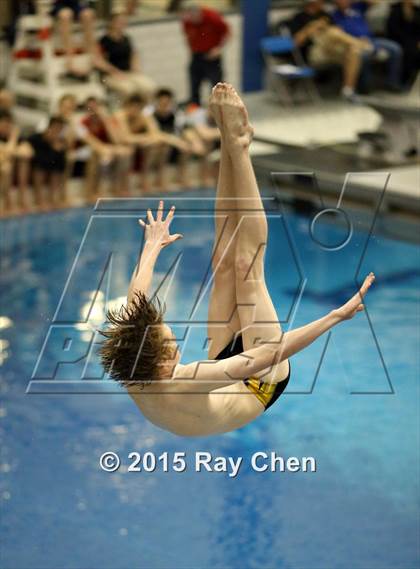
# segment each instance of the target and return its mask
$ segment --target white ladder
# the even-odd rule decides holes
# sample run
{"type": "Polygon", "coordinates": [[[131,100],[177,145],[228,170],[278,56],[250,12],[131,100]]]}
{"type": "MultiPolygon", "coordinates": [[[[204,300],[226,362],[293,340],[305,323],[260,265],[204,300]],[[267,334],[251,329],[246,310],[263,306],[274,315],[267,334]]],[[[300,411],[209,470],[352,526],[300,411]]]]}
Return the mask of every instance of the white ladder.
{"type": "MultiPolygon", "coordinates": [[[[13,61],[8,80],[8,87],[16,96],[16,118],[22,126],[36,126],[40,120],[50,115],[55,111],[57,102],[62,95],[70,93],[76,97],[78,104],[82,104],[88,97],[93,96],[100,98],[104,98],[104,89],[98,79],[91,73],[88,80],[84,81],[67,80],[63,77],[66,72],[66,61],[65,54],[55,49],[53,38],[53,21],[49,14],[51,9],[52,0],[36,0],[37,15],[24,15],[18,20],[16,38],[12,53],[13,61]]],[[[91,69],[91,55],[86,53],[73,55],[73,61],[78,68],[91,69]]]]}

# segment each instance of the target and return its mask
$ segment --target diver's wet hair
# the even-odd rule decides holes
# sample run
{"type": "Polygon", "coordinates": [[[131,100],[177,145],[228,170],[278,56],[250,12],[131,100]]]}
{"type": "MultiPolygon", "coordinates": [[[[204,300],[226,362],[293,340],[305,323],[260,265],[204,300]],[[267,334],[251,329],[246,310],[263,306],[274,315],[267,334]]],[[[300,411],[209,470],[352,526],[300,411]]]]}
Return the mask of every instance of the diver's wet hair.
{"type": "Polygon", "coordinates": [[[142,293],[136,293],[132,301],[117,310],[110,310],[107,314],[107,322],[109,326],[100,333],[105,337],[100,349],[101,360],[104,368],[112,378],[126,387],[136,385],[143,386],[159,378],[160,363],[167,358],[169,351],[167,341],[163,338],[161,326],[163,322],[164,308],[158,299],[150,300],[142,293]]]}

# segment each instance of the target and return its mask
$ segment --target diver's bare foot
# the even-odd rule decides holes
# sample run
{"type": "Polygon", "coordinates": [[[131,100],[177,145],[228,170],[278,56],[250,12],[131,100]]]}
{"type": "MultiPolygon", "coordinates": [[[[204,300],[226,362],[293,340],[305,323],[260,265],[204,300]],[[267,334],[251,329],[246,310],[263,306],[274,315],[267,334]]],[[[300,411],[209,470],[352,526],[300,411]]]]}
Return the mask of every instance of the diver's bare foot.
{"type": "Polygon", "coordinates": [[[249,123],[248,114],[244,104],[234,88],[231,85],[222,83],[217,85],[213,90],[210,105],[211,110],[221,131],[223,141],[232,148],[248,148],[253,136],[253,129],[249,123]]]}
{"type": "Polygon", "coordinates": [[[222,83],[217,83],[217,85],[213,87],[212,92],[209,103],[209,109],[215,121],[217,126],[223,135],[223,119],[221,111],[222,97],[226,87],[226,84],[222,83]]]}

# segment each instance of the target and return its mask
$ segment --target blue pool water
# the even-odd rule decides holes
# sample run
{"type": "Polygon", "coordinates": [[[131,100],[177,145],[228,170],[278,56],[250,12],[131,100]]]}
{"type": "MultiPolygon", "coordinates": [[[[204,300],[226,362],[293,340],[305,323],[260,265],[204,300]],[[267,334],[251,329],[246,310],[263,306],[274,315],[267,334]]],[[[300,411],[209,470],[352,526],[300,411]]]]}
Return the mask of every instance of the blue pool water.
{"type": "MultiPolygon", "coordinates": [[[[103,380],[93,351],[87,365],[85,356],[94,330],[103,317],[104,297],[118,302],[124,296],[141,240],[134,207],[105,205],[92,217],[92,211],[80,210],[2,221],[0,333],[2,349],[0,421],[1,448],[0,475],[1,537],[0,567],[7,569],[185,569],[229,568],[304,569],[414,569],[419,564],[418,490],[418,433],[419,249],[411,244],[383,237],[376,229],[369,240],[356,219],[350,241],[341,250],[325,250],[318,242],[333,244],[345,240],[341,226],[323,220],[316,228],[316,241],[308,233],[310,218],[288,212],[283,214],[268,202],[270,238],[266,261],[268,286],[285,329],[315,319],[346,299],[354,290],[356,278],[373,269],[378,279],[367,300],[367,312],[335,329],[326,346],[326,336],[292,360],[293,375],[286,392],[269,411],[251,425],[227,435],[187,440],[162,431],[145,420],[128,397],[103,380]],[[188,465],[186,472],[126,472],[129,451],[186,452],[188,465]],[[256,451],[276,451],[280,456],[316,457],[317,473],[253,472],[248,462],[256,451]],[[194,472],[192,462],[196,451],[209,451],[215,456],[242,456],[245,461],[236,479],[222,473],[194,472]],[[99,456],[108,449],[119,453],[125,466],[111,475],[98,468],[99,456]]],[[[201,286],[206,277],[212,242],[211,200],[195,201],[192,196],[208,197],[212,194],[190,194],[179,202],[175,230],[184,234],[184,240],[163,253],[157,272],[157,285],[180,259],[160,289],[168,304],[167,319],[174,323],[190,320],[196,327],[183,346],[183,359],[201,358],[208,296],[201,286]]],[[[157,201],[151,200],[140,207],[153,206],[157,201]]]]}

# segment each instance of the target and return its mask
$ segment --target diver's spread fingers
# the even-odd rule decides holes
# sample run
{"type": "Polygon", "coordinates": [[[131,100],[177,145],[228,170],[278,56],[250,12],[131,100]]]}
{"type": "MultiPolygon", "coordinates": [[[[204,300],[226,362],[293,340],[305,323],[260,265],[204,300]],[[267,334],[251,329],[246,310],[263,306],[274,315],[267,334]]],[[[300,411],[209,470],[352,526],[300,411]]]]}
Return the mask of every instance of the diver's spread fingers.
{"type": "Polygon", "coordinates": [[[151,224],[155,221],[154,220],[152,213],[150,209],[148,209],[147,212],[147,217],[150,224],[151,224]]]}

